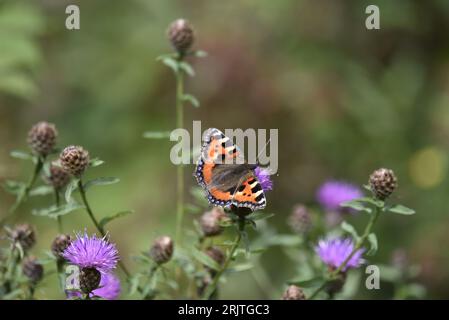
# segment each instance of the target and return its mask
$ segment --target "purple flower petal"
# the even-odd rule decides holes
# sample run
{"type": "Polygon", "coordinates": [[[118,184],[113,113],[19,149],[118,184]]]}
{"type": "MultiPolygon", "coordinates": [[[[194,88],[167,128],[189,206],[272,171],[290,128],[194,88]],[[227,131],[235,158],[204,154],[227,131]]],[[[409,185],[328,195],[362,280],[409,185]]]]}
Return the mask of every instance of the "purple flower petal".
{"type": "MultiPolygon", "coordinates": [[[[316,252],[322,261],[327,265],[333,268],[338,268],[348,257],[354,249],[354,244],[352,240],[348,238],[336,238],[332,239],[320,240],[315,248],[316,252]]],[[[350,268],[357,268],[364,263],[364,259],[362,257],[364,249],[358,249],[355,253],[351,258],[346,265],[341,271],[345,271],[350,268]]]]}
{"type": "Polygon", "coordinates": [[[270,177],[270,174],[268,170],[257,166],[254,172],[264,192],[268,191],[273,189],[273,183],[270,177]]]}
{"type": "Polygon", "coordinates": [[[354,185],[343,181],[330,180],[321,185],[317,193],[317,200],[326,210],[331,211],[342,211],[343,208],[340,205],[344,202],[353,200],[359,198],[364,197],[361,189],[354,185]]]}
{"type": "Polygon", "coordinates": [[[68,248],[63,252],[63,257],[71,263],[77,265],[82,268],[87,267],[93,267],[102,273],[107,273],[116,267],[119,257],[118,252],[114,244],[109,243],[105,238],[99,239],[94,234],[91,238],[85,232],[84,235],[78,234],[76,240],[72,242],[68,248]]]}

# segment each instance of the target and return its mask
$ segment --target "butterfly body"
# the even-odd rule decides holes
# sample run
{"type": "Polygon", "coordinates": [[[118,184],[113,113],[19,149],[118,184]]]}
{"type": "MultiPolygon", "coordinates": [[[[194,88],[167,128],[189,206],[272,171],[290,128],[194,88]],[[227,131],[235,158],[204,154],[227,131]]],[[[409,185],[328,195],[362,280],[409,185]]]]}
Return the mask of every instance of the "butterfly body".
{"type": "Polygon", "coordinates": [[[233,144],[232,140],[225,136],[220,130],[213,128],[206,133],[200,156],[194,174],[200,186],[206,191],[207,199],[211,204],[224,207],[233,205],[237,207],[244,207],[252,210],[263,209],[266,205],[266,201],[264,193],[255,173],[257,165],[244,162],[238,148],[233,144]]]}

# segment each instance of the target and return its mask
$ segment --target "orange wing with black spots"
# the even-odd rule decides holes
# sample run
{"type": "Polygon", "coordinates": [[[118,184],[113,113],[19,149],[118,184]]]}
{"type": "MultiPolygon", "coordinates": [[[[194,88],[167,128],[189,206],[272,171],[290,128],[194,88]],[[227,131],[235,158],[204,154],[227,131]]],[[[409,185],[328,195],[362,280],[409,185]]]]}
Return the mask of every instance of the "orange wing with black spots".
{"type": "Polygon", "coordinates": [[[225,136],[220,130],[214,128],[208,130],[205,136],[200,158],[199,159],[194,174],[199,184],[206,192],[208,201],[214,205],[226,207],[232,205],[249,208],[253,210],[265,208],[266,202],[265,196],[260,184],[252,170],[257,166],[244,163],[239,150],[237,146],[233,144],[232,140],[225,136]]]}

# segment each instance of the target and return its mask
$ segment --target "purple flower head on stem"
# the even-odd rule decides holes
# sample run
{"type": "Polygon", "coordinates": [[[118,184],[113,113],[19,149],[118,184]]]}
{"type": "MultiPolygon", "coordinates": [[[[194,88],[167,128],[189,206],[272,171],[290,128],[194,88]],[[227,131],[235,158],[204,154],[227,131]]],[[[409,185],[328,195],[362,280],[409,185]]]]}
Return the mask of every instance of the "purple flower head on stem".
{"type": "Polygon", "coordinates": [[[317,193],[317,200],[326,210],[331,211],[337,211],[341,212],[343,209],[340,205],[345,202],[360,198],[364,196],[360,188],[352,184],[342,181],[329,180],[320,186],[317,193]]]}
{"type": "Polygon", "coordinates": [[[270,177],[270,172],[266,169],[258,166],[254,171],[255,174],[264,192],[269,191],[273,189],[273,183],[270,177]]]}
{"type": "Polygon", "coordinates": [[[118,252],[114,244],[112,244],[105,238],[97,238],[95,234],[90,238],[85,231],[84,235],[80,234],[77,234],[76,239],[67,247],[63,253],[63,257],[69,262],[82,268],[93,267],[102,273],[107,273],[116,267],[119,257],[118,252]]]}
{"type": "MultiPolygon", "coordinates": [[[[99,287],[90,293],[91,298],[95,296],[108,300],[114,300],[118,298],[120,294],[121,290],[120,280],[114,274],[110,273],[106,273],[101,275],[101,279],[99,287]]],[[[67,291],[66,294],[69,299],[78,298],[83,297],[79,291],[67,291]]]]}
{"type": "MultiPolygon", "coordinates": [[[[335,269],[339,267],[349,256],[354,249],[354,244],[352,240],[348,238],[336,238],[332,239],[320,240],[315,248],[317,254],[323,262],[331,268],[335,269]]],[[[354,254],[349,260],[346,265],[341,271],[345,271],[350,268],[357,268],[365,262],[362,256],[365,250],[363,248],[358,250],[354,254]]]]}

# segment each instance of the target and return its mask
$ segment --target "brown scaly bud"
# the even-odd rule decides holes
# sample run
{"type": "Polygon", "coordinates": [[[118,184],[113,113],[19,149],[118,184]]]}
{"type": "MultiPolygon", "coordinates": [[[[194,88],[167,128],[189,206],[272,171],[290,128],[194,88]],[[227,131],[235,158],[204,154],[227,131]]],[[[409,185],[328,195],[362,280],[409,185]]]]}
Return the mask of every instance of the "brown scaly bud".
{"type": "Polygon", "coordinates": [[[173,242],[171,238],[167,236],[161,236],[155,240],[153,245],[151,249],[150,250],[150,255],[157,264],[163,264],[167,262],[171,259],[174,250],[174,246],[173,242]]]}
{"type": "Polygon", "coordinates": [[[205,254],[211,258],[213,260],[219,265],[222,266],[224,262],[226,257],[224,253],[219,247],[213,246],[214,247],[210,247],[205,250],[205,254]]]}
{"type": "Polygon", "coordinates": [[[81,268],[79,282],[80,286],[80,290],[84,293],[88,294],[99,287],[101,279],[101,273],[96,269],[92,267],[81,268]]]}
{"type": "Polygon", "coordinates": [[[311,229],[312,225],[311,217],[309,212],[307,208],[303,205],[296,205],[294,208],[292,213],[289,218],[288,223],[292,230],[297,233],[300,234],[304,234],[306,233],[311,229]]]}
{"type": "Polygon", "coordinates": [[[42,264],[39,263],[35,257],[31,256],[25,258],[22,264],[22,270],[23,274],[31,280],[31,282],[36,283],[40,281],[42,279],[44,270],[42,264]]]}
{"type": "Polygon", "coordinates": [[[305,300],[306,298],[304,293],[302,289],[297,286],[293,285],[290,285],[286,290],[283,295],[282,298],[282,300],[305,300]]]}
{"type": "Polygon", "coordinates": [[[36,237],[35,230],[31,225],[27,224],[19,224],[21,225],[16,225],[13,229],[8,232],[9,233],[9,237],[16,243],[20,244],[20,245],[24,251],[28,251],[30,249],[35,245],[36,241],[36,237]]]}
{"type": "Polygon", "coordinates": [[[70,177],[69,173],[64,170],[64,169],[60,167],[55,165],[51,165],[49,171],[49,176],[45,177],[45,181],[49,184],[53,186],[56,190],[59,190],[65,187],[70,181],[70,177]]]}
{"type": "Polygon", "coordinates": [[[397,186],[397,179],[393,171],[389,169],[382,168],[374,171],[370,176],[369,181],[370,187],[372,191],[377,198],[381,200],[385,200],[393,193],[397,186]]]}
{"type": "Polygon", "coordinates": [[[64,258],[62,254],[67,248],[70,244],[72,240],[70,235],[62,234],[60,234],[56,236],[56,237],[53,241],[51,246],[51,250],[53,254],[57,259],[61,260],[65,259],[64,258]]]}
{"type": "Polygon", "coordinates": [[[168,29],[167,33],[170,41],[173,47],[177,52],[181,54],[185,54],[189,48],[190,49],[193,44],[194,40],[194,32],[191,26],[187,20],[182,19],[178,19],[171,24],[168,29]]]}
{"type": "Polygon", "coordinates": [[[27,141],[30,147],[35,154],[45,157],[53,151],[55,147],[58,133],[54,124],[49,123],[45,122],[39,122],[32,127],[29,132],[27,141]]]}
{"type": "Polygon", "coordinates": [[[224,211],[221,207],[214,207],[212,210],[205,213],[201,216],[200,220],[200,224],[202,232],[205,237],[211,237],[219,235],[223,232],[223,228],[221,225],[222,221],[226,218],[224,211]]]}
{"type": "Polygon", "coordinates": [[[69,146],[64,149],[60,155],[60,161],[63,169],[67,172],[77,177],[81,176],[84,171],[85,171],[89,164],[89,154],[87,150],[85,150],[80,146],[69,146]]]}

